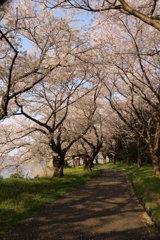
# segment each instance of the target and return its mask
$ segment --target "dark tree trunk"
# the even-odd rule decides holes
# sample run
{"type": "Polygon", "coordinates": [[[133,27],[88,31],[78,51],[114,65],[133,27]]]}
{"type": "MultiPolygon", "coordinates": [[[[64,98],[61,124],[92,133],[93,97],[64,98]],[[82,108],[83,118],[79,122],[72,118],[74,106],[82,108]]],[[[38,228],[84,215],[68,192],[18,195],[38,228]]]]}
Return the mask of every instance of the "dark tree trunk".
{"type": "Polygon", "coordinates": [[[90,170],[89,166],[89,162],[88,161],[84,161],[83,167],[83,171],[89,171],[90,170]]]}
{"type": "Polygon", "coordinates": [[[138,135],[137,140],[137,156],[138,168],[141,168],[143,166],[143,162],[142,157],[141,157],[139,148],[140,142],[140,138],[138,135]]]}
{"type": "Polygon", "coordinates": [[[153,169],[153,175],[155,176],[159,176],[160,174],[159,158],[159,156],[154,153],[151,154],[153,169]]]}
{"type": "Polygon", "coordinates": [[[116,160],[115,155],[111,156],[113,157],[113,164],[115,165],[116,164],[116,160]]]}
{"type": "Polygon", "coordinates": [[[116,162],[115,153],[114,151],[110,151],[109,156],[109,162],[112,162],[115,166],[116,162]]]}
{"type": "Polygon", "coordinates": [[[128,167],[130,164],[130,160],[128,154],[126,160],[128,167]]]}
{"type": "Polygon", "coordinates": [[[88,158],[86,156],[83,161],[83,170],[86,171],[91,171],[92,169],[93,168],[94,168],[93,158],[86,159],[88,158]]]}
{"type": "Polygon", "coordinates": [[[138,168],[144,167],[143,166],[143,161],[141,156],[139,154],[137,161],[138,159],[138,168]]]}
{"type": "Polygon", "coordinates": [[[130,158],[128,150],[128,148],[126,149],[124,149],[126,159],[126,163],[129,167],[130,163],[130,158]]]}
{"type": "Polygon", "coordinates": [[[90,160],[89,158],[89,170],[93,170],[91,169],[95,167],[94,166],[93,159],[95,158],[91,158],[90,160]]]}
{"type": "Polygon", "coordinates": [[[95,161],[97,165],[98,163],[98,154],[95,158],[95,161]]]}
{"type": "Polygon", "coordinates": [[[151,136],[149,131],[147,131],[148,142],[150,154],[151,155],[153,170],[153,175],[155,176],[159,176],[160,174],[159,156],[158,149],[159,151],[159,147],[160,133],[160,125],[158,121],[156,124],[156,128],[155,133],[153,147],[152,145],[151,136]]]}
{"type": "Polygon", "coordinates": [[[53,156],[53,160],[54,172],[53,176],[55,177],[56,176],[63,176],[63,171],[64,161],[64,157],[62,156],[53,156]]]}

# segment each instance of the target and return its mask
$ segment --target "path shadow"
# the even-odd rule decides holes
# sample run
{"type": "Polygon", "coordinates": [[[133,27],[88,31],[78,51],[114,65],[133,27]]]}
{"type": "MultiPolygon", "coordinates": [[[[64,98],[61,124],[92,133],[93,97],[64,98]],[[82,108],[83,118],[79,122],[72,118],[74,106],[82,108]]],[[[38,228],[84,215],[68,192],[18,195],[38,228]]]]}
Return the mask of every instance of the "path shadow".
{"type": "Polygon", "coordinates": [[[152,239],[156,240],[160,239],[160,236],[150,236],[148,229],[142,221],[141,216],[142,208],[134,199],[128,183],[125,176],[122,172],[115,170],[103,170],[103,173],[97,178],[90,181],[68,194],[34,214],[32,218],[17,227],[6,236],[3,240],[51,240],[49,239],[56,240],[60,239],[67,240],[135,240],[152,239]]]}

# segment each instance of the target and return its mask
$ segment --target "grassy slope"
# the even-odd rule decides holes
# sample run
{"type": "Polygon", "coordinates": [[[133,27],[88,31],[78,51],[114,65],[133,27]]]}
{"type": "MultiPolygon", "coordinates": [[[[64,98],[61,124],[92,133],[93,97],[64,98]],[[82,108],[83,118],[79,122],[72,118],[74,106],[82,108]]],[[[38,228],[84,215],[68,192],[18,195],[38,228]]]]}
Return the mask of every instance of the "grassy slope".
{"type": "Polygon", "coordinates": [[[4,233],[13,228],[16,224],[29,217],[33,213],[46,204],[49,203],[62,196],[66,193],[72,191],[76,187],[84,183],[94,177],[98,176],[100,172],[97,168],[90,172],[83,173],[82,166],[74,169],[70,168],[64,169],[64,177],[60,178],[56,177],[56,178],[47,177],[49,178],[24,179],[0,179],[0,239],[3,237],[4,233]]]}
{"type": "Polygon", "coordinates": [[[151,191],[159,198],[160,198],[160,176],[153,176],[153,173],[152,166],[148,164],[149,165],[146,164],[140,169],[139,170],[137,164],[132,164],[128,167],[126,164],[122,163],[118,163],[115,165],[111,164],[113,163],[109,163],[105,165],[103,165],[103,167],[119,169],[125,171],[125,172],[130,182],[132,181],[134,185],[135,186],[139,196],[138,197],[142,198],[145,204],[149,207],[151,211],[153,211],[156,216],[160,219],[160,209],[149,199],[147,195],[142,189],[136,180],[130,172],[130,171],[134,172],[141,182],[151,191]]]}

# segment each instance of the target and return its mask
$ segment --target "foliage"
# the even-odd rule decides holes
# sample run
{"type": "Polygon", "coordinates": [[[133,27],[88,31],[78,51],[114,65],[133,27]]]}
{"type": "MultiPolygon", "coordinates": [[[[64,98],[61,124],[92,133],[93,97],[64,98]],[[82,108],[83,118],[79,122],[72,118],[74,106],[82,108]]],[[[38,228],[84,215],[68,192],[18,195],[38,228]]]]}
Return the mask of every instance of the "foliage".
{"type": "Polygon", "coordinates": [[[140,155],[142,159],[143,162],[150,163],[151,165],[152,162],[151,157],[148,146],[144,140],[145,139],[141,139],[140,142],[139,149],[140,155]]]}
{"type": "Polygon", "coordinates": [[[24,176],[21,171],[18,171],[10,175],[10,177],[11,179],[16,178],[24,178],[24,176]]]}
{"type": "Polygon", "coordinates": [[[44,7],[49,7],[47,8],[53,9],[60,6],[63,8],[68,9],[75,9],[75,14],[77,11],[77,9],[89,12],[96,13],[95,17],[99,18],[102,16],[100,15],[105,16],[103,22],[104,21],[108,18],[110,18],[116,21],[117,24],[118,19],[123,17],[123,15],[130,16],[130,19],[135,18],[140,19],[142,22],[147,24],[159,30],[160,30],[160,25],[158,12],[160,7],[159,6],[158,1],[153,0],[147,1],[149,0],[142,1],[128,0],[130,1],[120,0],[115,1],[105,0],[100,1],[92,0],[64,0],[54,0],[50,1],[46,0],[45,1],[43,0],[44,7]],[[116,11],[116,15],[112,13],[116,11]]]}
{"type": "Polygon", "coordinates": [[[69,168],[70,167],[68,161],[66,160],[64,160],[64,166],[65,168],[69,168]]]}
{"type": "Polygon", "coordinates": [[[72,191],[76,187],[84,183],[94,177],[98,176],[101,171],[97,169],[93,169],[93,171],[83,173],[82,168],[83,167],[79,167],[75,169],[69,168],[64,169],[65,176],[62,178],[54,177],[56,178],[46,178],[24,179],[18,179],[12,178],[0,180],[0,187],[1,191],[0,198],[0,240],[4,233],[12,228],[16,225],[21,221],[29,217],[34,212],[46,204],[51,202],[62,196],[66,193],[72,191]]]}
{"type": "MultiPolygon", "coordinates": [[[[125,153],[127,149],[129,156],[131,164],[132,163],[137,163],[137,159],[138,155],[136,142],[134,141],[129,143],[127,147],[123,145],[121,141],[117,141],[116,144],[115,153],[116,157],[116,161],[122,161],[126,162],[126,157],[125,153]]],[[[142,159],[143,162],[152,164],[151,157],[148,146],[144,139],[140,139],[139,146],[139,154],[142,159]]],[[[159,150],[160,148],[160,143],[159,145],[159,150]]]]}

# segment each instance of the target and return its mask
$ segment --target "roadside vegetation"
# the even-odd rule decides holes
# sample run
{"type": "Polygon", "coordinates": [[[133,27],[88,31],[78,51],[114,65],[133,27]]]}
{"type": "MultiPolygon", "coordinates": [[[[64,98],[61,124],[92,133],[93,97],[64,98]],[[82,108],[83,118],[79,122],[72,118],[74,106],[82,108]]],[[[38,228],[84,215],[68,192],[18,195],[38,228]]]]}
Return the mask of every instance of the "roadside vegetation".
{"type": "Polygon", "coordinates": [[[96,168],[92,169],[94,170],[83,173],[82,166],[75,168],[64,168],[65,176],[61,178],[57,177],[51,178],[53,177],[37,178],[32,179],[16,178],[0,179],[0,236],[0,240],[5,235],[3,234],[11,229],[20,222],[30,217],[32,214],[45,205],[61,197],[75,188],[80,185],[99,175],[100,174],[100,170],[96,168]]]}
{"type": "Polygon", "coordinates": [[[135,163],[132,164],[128,166],[126,163],[116,162],[116,164],[110,163],[105,164],[100,167],[106,168],[110,168],[124,171],[126,173],[128,181],[132,184],[133,189],[138,199],[141,203],[146,209],[149,214],[150,215],[154,214],[158,220],[157,222],[158,226],[160,222],[160,209],[154,201],[147,195],[146,191],[144,191],[133,174],[135,174],[138,179],[139,179],[141,183],[143,183],[145,187],[153,193],[156,197],[160,199],[160,177],[158,176],[153,176],[153,172],[152,165],[150,164],[144,163],[144,165],[142,168],[138,168],[137,164],[135,163]]]}

